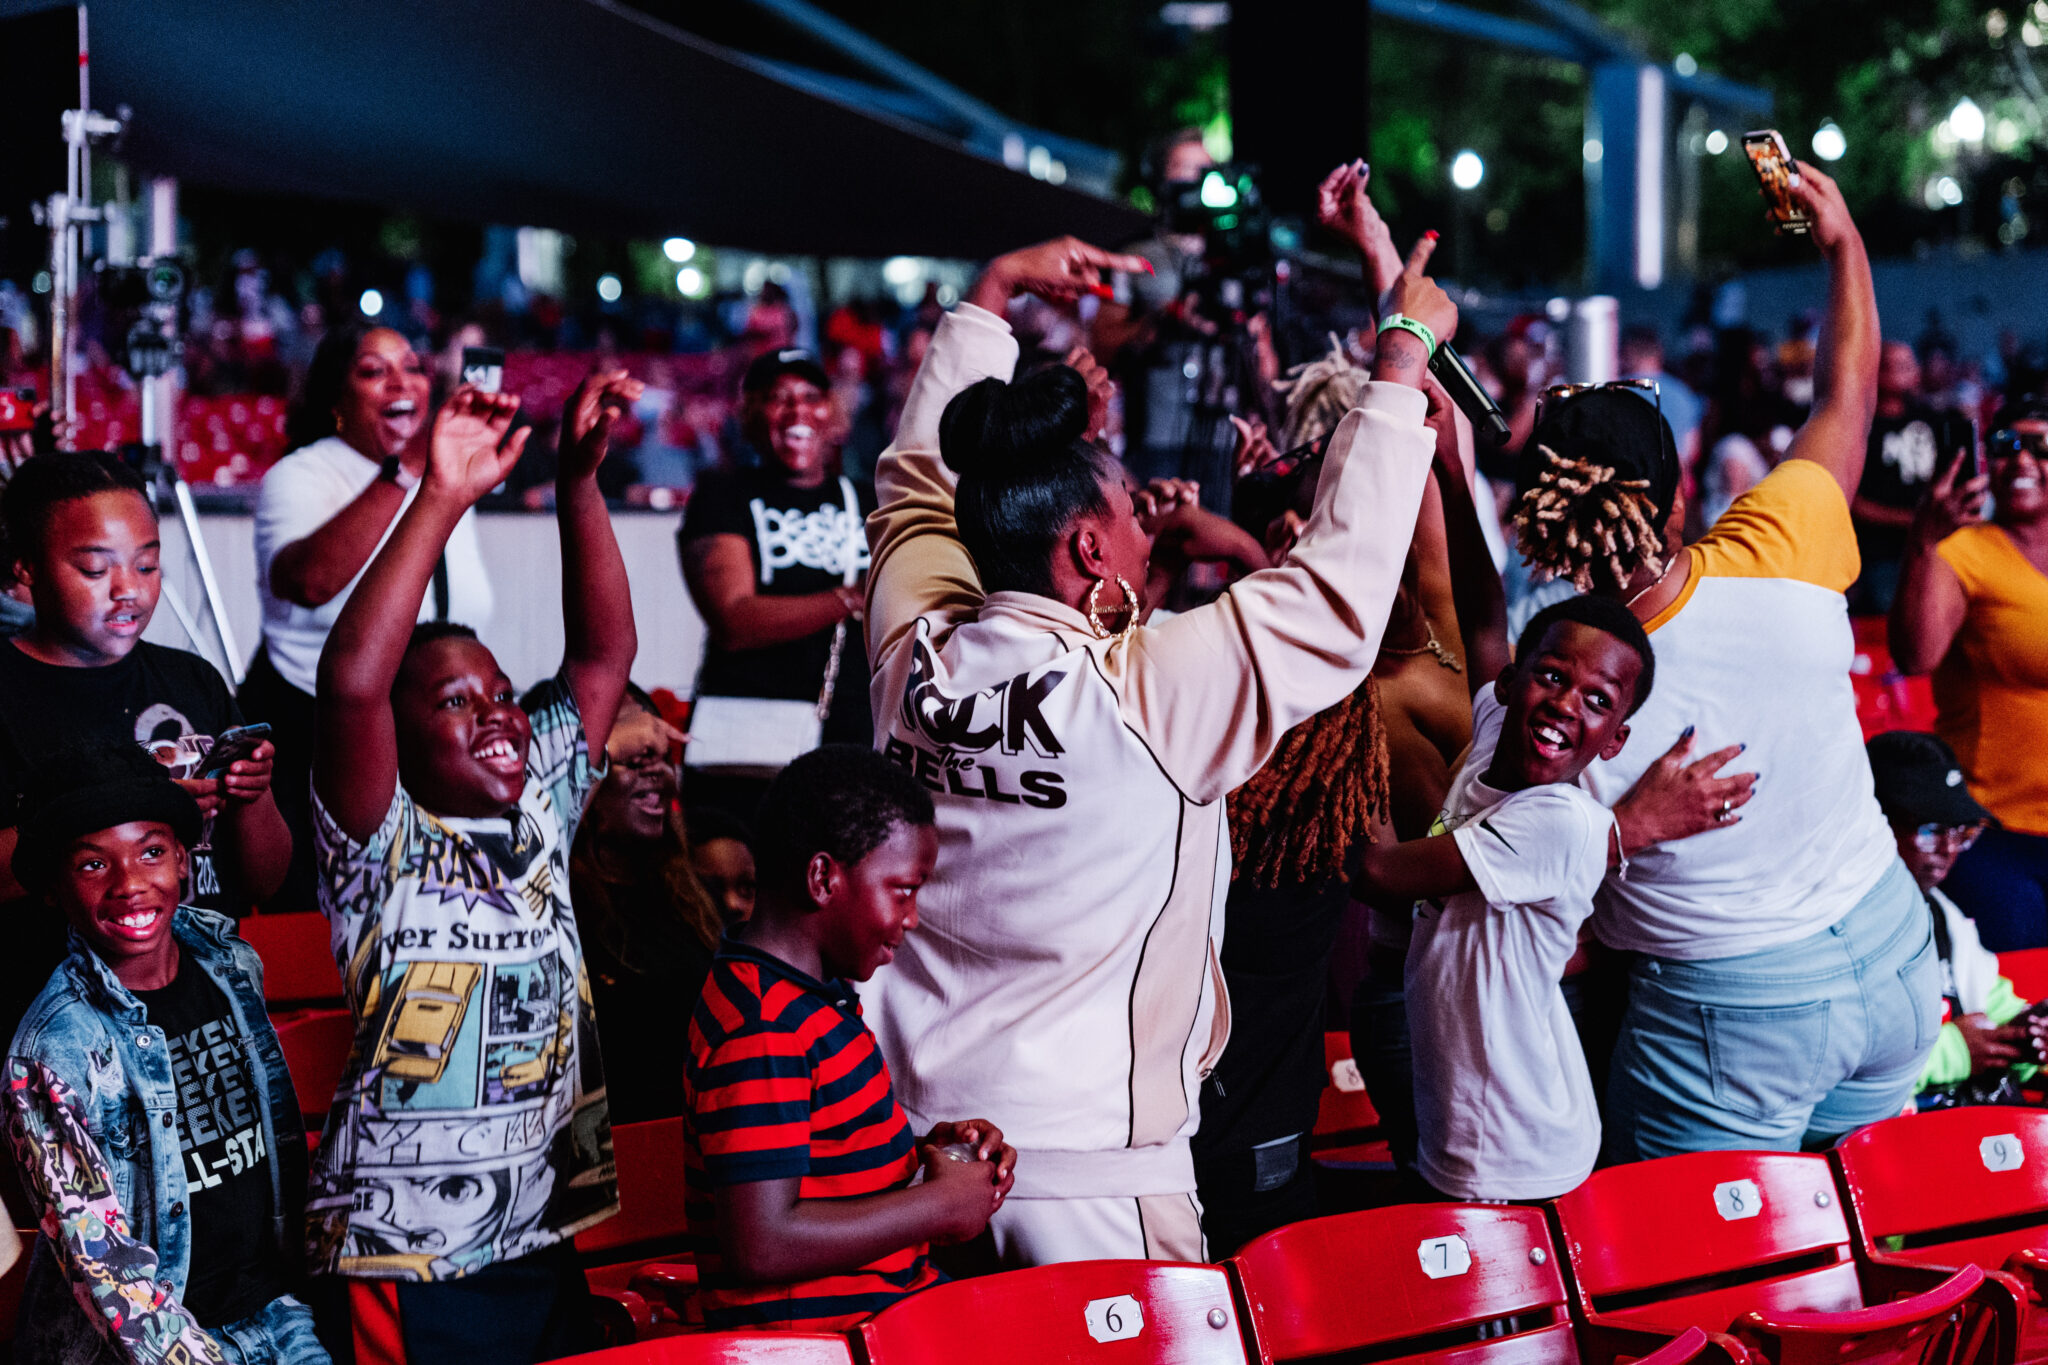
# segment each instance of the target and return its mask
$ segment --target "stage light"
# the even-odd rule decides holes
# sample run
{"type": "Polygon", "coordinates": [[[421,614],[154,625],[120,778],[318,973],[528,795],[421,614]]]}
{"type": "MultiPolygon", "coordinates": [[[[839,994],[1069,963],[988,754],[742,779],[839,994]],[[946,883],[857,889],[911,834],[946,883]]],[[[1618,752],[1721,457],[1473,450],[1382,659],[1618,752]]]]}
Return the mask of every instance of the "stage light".
{"type": "Polygon", "coordinates": [[[1964,194],[1959,184],[1952,176],[1941,176],[1934,183],[1931,198],[1938,199],[1940,204],[1951,207],[1959,205],[1963,202],[1964,194]]]}
{"type": "Polygon", "coordinates": [[[1483,161],[1475,151],[1465,150],[1459,152],[1453,159],[1450,170],[1451,180],[1456,188],[1469,191],[1477,187],[1483,180],[1485,169],[1483,161]]]}
{"type": "Polygon", "coordinates": [[[692,266],[686,266],[677,272],[676,283],[677,290],[687,296],[696,297],[704,289],[705,277],[700,270],[692,266]]]}
{"type": "Polygon", "coordinates": [[[896,256],[886,259],[881,268],[881,274],[887,284],[898,287],[907,286],[917,281],[923,271],[917,258],[906,256],[896,256]]]}
{"type": "Polygon", "coordinates": [[[1706,136],[1704,143],[1705,150],[1711,155],[1719,155],[1726,151],[1729,144],[1728,136],[1723,130],[1713,129],[1706,136]]]}
{"type": "Polygon", "coordinates": [[[1583,159],[1589,164],[1598,164],[1604,156],[1604,146],[1601,140],[1596,138],[1585,139],[1582,150],[1583,159]]]}
{"type": "Polygon", "coordinates": [[[663,254],[672,262],[679,264],[692,260],[696,252],[696,244],[689,239],[681,237],[672,237],[663,242],[663,254]]]}
{"type": "Polygon", "coordinates": [[[1972,100],[1966,96],[1960,99],[1950,114],[1947,121],[1950,131],[1960,141],[1973,144],[1981,142],[1985,133],[1986,123],[1983,110],[1972,100]]]}
{"type": "Polygon", "coordinates": [[[1220,172],[1212,169],[1206,172],[1200,185],[1199,196],[1202,206],[1212,209],[1226,209],[1235,206],[1238,201],[1238,191],[1220,172]]]}
{"type": "Polygon", "coordinates": [[[372,288],[363,291],[359,300],[359,309],[366,318],[375,318],[383,312],[385,302],[380,290],[372,288]]]}
{"type": "Polygon", "coordinates": [[[1677,74],[1683,77],[1690,77],[1696,74],[1698,69],[1698,62],[1691,54],[1681,52],[1674,58],[1673,67],[1677,74]]]}
{"type": "Polygon", "coordinates": [[[1822,160],[1832,162],[1840,159],[1845,153],[1847,145],[1844,133],[1832,120],[1825,120],[1813,136],[1811,142],[1814,153],[1822,160]]]}
{"type": "Polygon", "coordinates": [[[621,280],[615,275],[607,273],[598,278],[596,288],[600,299],[606,303],[617,302],[622,296],[623,291],[621,280]]]}

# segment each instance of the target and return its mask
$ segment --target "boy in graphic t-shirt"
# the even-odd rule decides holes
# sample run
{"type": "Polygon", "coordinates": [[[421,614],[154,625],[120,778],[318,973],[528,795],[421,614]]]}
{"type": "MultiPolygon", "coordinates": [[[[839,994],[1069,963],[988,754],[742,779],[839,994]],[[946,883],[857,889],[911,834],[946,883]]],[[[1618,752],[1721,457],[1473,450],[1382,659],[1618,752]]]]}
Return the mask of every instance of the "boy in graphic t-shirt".
{"type": "Polygon", "coordinates": [[[1518,642],[1515,663],[1474,699],[1473,743],[1431,837],[1366,849],[1362,878],[1377,900],[1415,899],[1415,927],[1405,972],[1414,1059],[1419,1174],[1442,1195],[1460,1200],[1532,1200],[1564,1194],[1591,1173],[1600,1147],[1600,1125],[1588,1069],[1560,984],[1606,872],[1639,847],[1734,822],[1754,776],[1711,777],[1740,750],[1727,749],[1682,768],[1688,734],[1612,812],[1575,784],[1589,762],[1618,755],[1628,738],[1627,719],[1650,693],[1656,667],[1650,644],[1637,620],[1618,602],[1587,595],[1554,604],[1532,618],[1518,642]]]}
{"type": "Polygon", "coordinates": [[[7,1137],[41,1219],[14,1345],[16,1360],[247,1361],[326,1365],[307,1307],[288,1292],[299,1264],[296,1209],[303,1195],[306,1157],[296,1095],[262,1000],[262,964],[226,917],[178,903],[190,844],[202,826],[198,804],[147,754],[131,744],[102,742],[57,752],[25,776],[13,871],[70,929],[71,952],[36,1000],[9,1048],[3,1079],[7,1137]]]}
{"type": "Polygon", "coordinates": [[[219,777],[201,777],[216,739],[243,721],[224,678],[197,654],[143,641],[162,589],[158,524],[137,475],[106,452],[58,452],[33,456],[16,469],[0,498],[0,516],[17,575],[35,597],[35,624],[22,635],[0,642],[0,914],[12,947],[0,969],[0,1030],[10,1029],[65,952],[55,917],[34,914],[5,868],[15,837],[10,811],[26,769],[55,749],[88,738],[130,741],[149,750],[198,801],[207,822],[190,851],[186,903],[239,918],[278,888],[290,859],[291,839],[270,792],[272,749],[267,741],[219,777]]]}

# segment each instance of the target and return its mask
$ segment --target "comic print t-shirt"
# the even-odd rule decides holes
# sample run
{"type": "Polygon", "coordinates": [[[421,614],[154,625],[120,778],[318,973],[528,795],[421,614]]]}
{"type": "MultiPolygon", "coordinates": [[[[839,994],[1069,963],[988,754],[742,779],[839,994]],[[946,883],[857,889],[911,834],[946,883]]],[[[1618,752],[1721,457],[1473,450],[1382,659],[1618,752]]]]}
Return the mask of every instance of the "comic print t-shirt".
{"type": "Polygon", "coordinates": [[[525,786],[513,815],[487,820],[441,818],[421,809],[401,787],[380,827],[365,844],[352,841],[314,799],[321,898],[356,1024],[355,1044],[315,1158],[308,1206],[310,1263],[315,1270],[367,1278],[423,1281],[455,1278],[550,1246],[616,1212],[618,1200],[604,1085],[578,931],[569,900],[568,854],[589,791],[604,774],[592,764],[573,697],[558,677],[534,698],[525,786]]]}
{"type": "Polygon", "coordinates": [[[226,997],[186,953],[173,982],[162,990],[133,992],[144,1006],[149,1022],[164,1032],[178,1104],[177,1130],[191,1220],[190,1269],[182,1303],[202,1326],[214,1327],[249,1316],[285,1291],[269,1236],[274,1199],[259,1094],[247,1061],[248,1042],[240,1035],[226,997]]]}
{"type": "MultiPolygon", "coordinates": [[[[842,481],[831,477],[815,488],[796,487],[773,465],[764,468],[706,473],[692,491],[679,537],[682,546],[716,533],[740,536],[748,543],[755,573],[755,592],[768,596],[805,595],[827,591],[844,583],[849,569],[860,579],[870,559],[863,519],[876,505],[872,483],[852,479],[857,515],[849,515],[842,481]]],[[[755,649],[730,649],[708,642],[697,686],[698,694],[817,701],[824,678],[834,630],[826,629],[793,641],[755,649]]],[[[862,631],[856,622],[847,631],[832,706],[822,732],[826,742],[870,743],[872,734],[869,698],[870,676],[862,631]]]]}

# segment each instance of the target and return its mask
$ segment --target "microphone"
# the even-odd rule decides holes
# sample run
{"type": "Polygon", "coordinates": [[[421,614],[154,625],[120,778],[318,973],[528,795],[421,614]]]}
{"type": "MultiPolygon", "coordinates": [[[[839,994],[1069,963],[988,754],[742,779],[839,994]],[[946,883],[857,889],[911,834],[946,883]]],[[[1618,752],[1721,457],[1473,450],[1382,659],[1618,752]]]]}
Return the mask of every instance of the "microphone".
{"type": "Polygon", "coordinates": [[[1475,432],[1483,434],[1495,445],[1503,444],[1510,436],[1510,426],[1497,404],[1486,392],[1448,341],[1440,342],[1426,365],[1474,426],[1475,432]]]}

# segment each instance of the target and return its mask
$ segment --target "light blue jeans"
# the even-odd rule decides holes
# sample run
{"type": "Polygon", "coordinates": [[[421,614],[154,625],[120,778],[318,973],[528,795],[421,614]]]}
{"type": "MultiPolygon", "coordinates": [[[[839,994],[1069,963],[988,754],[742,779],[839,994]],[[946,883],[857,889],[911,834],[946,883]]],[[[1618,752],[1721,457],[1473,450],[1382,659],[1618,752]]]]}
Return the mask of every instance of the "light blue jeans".
{"type": "Polygon", "coordinates": [[[316,1337],[310,1308],[289,1293],[273,1300],[256,1313],[209,1331],[229,1365],[332,1365],[329,1354],[316,1337]]]}
{"type": "Polygon", "coordinates": [[[1875,887],[1835,925],[1793,943],[1735,957],[1684,962],[1641,955],[1632,967],[1629,1002],[1609,1079],[1604,1160],[1610,1164],[1700,1150],[1813,1148],[1902,1110],[1938,1034],[1942,1009],[1939,971],[1928,906],[1903,863],[1896,861],[1875,887]]]}

